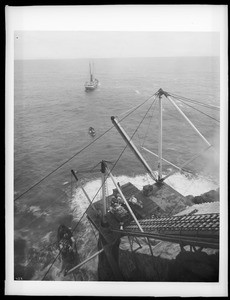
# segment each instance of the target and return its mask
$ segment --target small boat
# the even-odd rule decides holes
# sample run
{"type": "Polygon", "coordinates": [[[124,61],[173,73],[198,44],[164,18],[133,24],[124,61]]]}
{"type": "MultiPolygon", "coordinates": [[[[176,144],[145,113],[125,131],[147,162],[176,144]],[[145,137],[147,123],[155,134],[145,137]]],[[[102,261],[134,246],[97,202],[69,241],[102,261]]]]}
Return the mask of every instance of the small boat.
{"type": "Polygon", "coordinates": [[[95,136],[96,133],[94,128],[93,127],[89,127],[89,133],[91,136],[95,136]]]}
{"type": "Polygon", "coordinates": [[[79,257],[76,246],[76,242],[73,236],[73,234],[70,228],[69,228],[63,224],[61,224],[58,229],[57,236],[57,245],[61,255],[61,259],[62,263],[61,268],[61,272],[67,273],[69,269],[75,265],[79,262],[79,257]]]}
{"type": "Polygon", "coordinates": [[[94,78],[93,72],[92,69],[91,63],[89,63],[90,77],[90,81],[89,81],[85,83],[85,91],[91,91],[97,88],[99,82],[98,79],[94,78]]]}

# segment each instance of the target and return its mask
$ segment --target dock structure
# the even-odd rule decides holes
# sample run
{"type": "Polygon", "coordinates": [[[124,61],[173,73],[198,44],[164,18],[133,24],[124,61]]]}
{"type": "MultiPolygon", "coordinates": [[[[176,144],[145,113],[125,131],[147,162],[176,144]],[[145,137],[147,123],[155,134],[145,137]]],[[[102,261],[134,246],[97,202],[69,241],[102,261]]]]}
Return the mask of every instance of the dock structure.
{"type": "MultiPolygon", "coordinates": [[[[210,213],[208,212],[199,214],[198,209],[192,210],[192,205],[188,210],[187,199],[165,183],[156,183],[151,186],[147,186],[141,191],[130,182],[119,187],[123,194],[128,200],[134,196],[141,205],[129,204],[138,221],[138,225],[129,212],[126,216],[121,216],[114,214],[109,209],[102,219],[103,205],[104,201],[100,200],[94,204],[94,208],[90,207],[87,211],[87,216],[89,220],[99,232],[98,251],[100,252],[98,265],[102,273],[106,270],[110,269],[110,275],[106,274],[101,280],[123,280],[122,273],[119,268],[119,249],[122,239],[127,237],[130,242],[135,240],[139,244],[138,240],[142,243],[144,239],[146,245],[149,245],[149,254],[153,259],[153,265],[155,264],[154,249],[153,244],[157,245],[163,243],[177,244],[180,248],[182,252],[187,252],[188,246],[191,252],[199,252],[203,249],[209,249],[214,251],[219,250],[219,213],[210,213]],[[188,211],[190,213],[182,213],[188,211]],[[106,219],[106,223],[102,222],[106,219]]],[[[113,189],[113,194],[106,197],[106,205],[108,209],[112,203],[113,197],[118,193],[117,189],[113,189]]],[[[124,203],[122,206],[127,209],[124,203]]],[[[131,252],[133,252],[132,245],[131,252]]]]}
{"type": "MultiPolygon", "coordinates": [[[[139,191],[132,183],[128,183],[120,187],[126,198],[128,199],[133,196],[142,203],[142,207],[129,203],[143,230],[142,233],[131,216],[125,218],[119,217],[110,212],[106,213],[107,226],[102,226],[100,219],[93,209],[87,210],[87,217],[95,227],[102,235],[108,243],[112,243],[122,236],[127,236],[146,237],[159,240],[169,241],[183,245],[189,245],[219,249],[219,213],[194,214],[174,216],[178,213],[186,209],[186,199],[172,188],[164,183],[159,184],[155,183],[151,191],[148,196],[144,195],[145,191],[139,191]],[[122,229],[120,224],[123,224],[122,229]]],[[[94,206],[97,210],[102,211],[102,201],[97,201],[94,206]]],[[[113,194],[106,198],[109,208],[113,194]]],[[[116,188],[114,192],[116,195],[116,188]]]]}
{"type": "Polygon", "coordinates": [[[89,198],[90,205],[86,212],[88,219],[99,232],[99,265],[108,262],[114,280],[122,280],[122,276],[119,269],[118,254],[120,241],[123,236],[129,239],[144,239],[149,248],[151,256],[153,259],[152,241],[155,240],[157,245],[160,241],[178,244],[183,252],[185,246],[190,246],[191,249],[198,247],[200,252],[203,248],[215,249],[219,250],[219,213],[214,213],[194,214],[195,209],[187,214],[177,215],[192,205],[191,201],[182,195],[165,183],[165,179],[174,173],[174,170],[170,171],[167,175],[163,176],[162,171],[162,162],[164,161],[171,165],[175,168],[181,170],[204,152],[212,146],[199,131],[196,127],[180,109],[167,92],[160,89],[154,96],[154,102],[158,99],[159,103],[158,150],[158,155],[143,147],[142,148],[147,151],[158,157],[158,171],[153,171],[148,163],[132,141],[135,131],[131,137],[125,131],[116,117],[111,117],[112,123],[128,146],[150,176],[156,183],[144,186],[141,191],[131,183],[120,185],[113,176],[105,161],[101,161],[102,183],[102,199],[92,205],[91,200],[89,198]],[[162,155],[162,96],[165,96],[174,106],[192,128],[200,137],[206,145],[206,148],[179,167],[164,159],[162,155]],[[106,179],[110,177],[115,187],[112,195],[106,195],[106,179]]]}

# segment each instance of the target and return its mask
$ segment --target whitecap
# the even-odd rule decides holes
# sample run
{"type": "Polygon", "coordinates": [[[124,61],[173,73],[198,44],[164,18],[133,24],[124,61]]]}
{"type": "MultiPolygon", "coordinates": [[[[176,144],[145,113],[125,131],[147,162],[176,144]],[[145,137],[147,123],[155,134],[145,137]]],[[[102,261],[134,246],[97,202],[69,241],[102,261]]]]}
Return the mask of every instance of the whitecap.
{"type": "MultiPolygon", "coordinates": [[[[190,195],[197,196],[214,189],[214,190],[218,188],[218,184],[210,180],[210,178],[206,178],[198,175],[194,176],[187,176],[179,172],[172,175],[165,180],[166,183],[184,196],[190,195]]],[[[122,185],[129,182],[136,186],[140,190],[142,190],[143,186],[149,184],[153,184],[156,182],[147,174],[139,175],[132,177],[124,175],[118,176],[114,176],[115,180],[122,185]]],[[[84,188],[89,197],[91,201],[94,199],[94,203],[102,198],[101,183],[101,179],[97,178],[84,184],[84,188]]],[[[72,203],[72,208],[75,212],[78,215],[84,212],[87,207],[89,202],[81,188],[77,188],[74,195],[72,203]]],[[[107,195],[111,195],[115,187],[111,179],[109,177],[107,180],[106,189],[107,195]]]]}
{"type": "Polygon", "coordinates": [[[184,196],[190,195],[194,196],[198,196],[211,190],[215,190],[219,187],[218,184],[212,181],[208,178],[203,177],[198,175],[196,176],[186,176],[180,173],[176,173],[166,179],[165,182],[184,196]]]}
{"type": "Polygon", "coordinates": [[[41,240],[43,242],[50,242],[50,237],[52,233],[52,231],[48,232],[41,240]]]}
{"type": "Polygon", "coordinates": [[[43,215],[49,215],[45,212],[42,212],[40,207],[38,206],[30,206],[28,209],[29,213],[30,211],[34,216],[39,217],[43,215]]]}

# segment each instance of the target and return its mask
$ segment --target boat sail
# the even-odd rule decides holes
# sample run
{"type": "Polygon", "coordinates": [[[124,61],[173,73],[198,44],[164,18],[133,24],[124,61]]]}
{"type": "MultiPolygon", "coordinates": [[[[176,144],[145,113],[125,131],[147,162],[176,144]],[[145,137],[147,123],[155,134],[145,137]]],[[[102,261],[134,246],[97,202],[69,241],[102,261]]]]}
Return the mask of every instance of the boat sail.
{"type": "Polygon", "coordinates": [[[99,82],[98,79],[95,78],[93,72],[91,63],[89,63],[90,80],[91,81],[87,81],[85,84],[85,91],[89,91],[93,90],[97,88],[99,82]]]}

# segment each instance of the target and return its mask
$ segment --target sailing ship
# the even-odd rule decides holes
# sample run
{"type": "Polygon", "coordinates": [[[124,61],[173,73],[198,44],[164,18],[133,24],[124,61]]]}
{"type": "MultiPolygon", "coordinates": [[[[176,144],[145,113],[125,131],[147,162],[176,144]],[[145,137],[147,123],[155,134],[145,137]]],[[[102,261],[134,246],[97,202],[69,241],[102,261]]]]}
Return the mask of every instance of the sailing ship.
{"type": "Polygon", "coordinates": [[[89,81],[85,83],[85,91],[91,91],[96,89],[99,83],[98,78],[97,80],[94,76],[94,72],[93,72],[91,63],[89,63],[89,67],[90,79],[89,81]]]}

